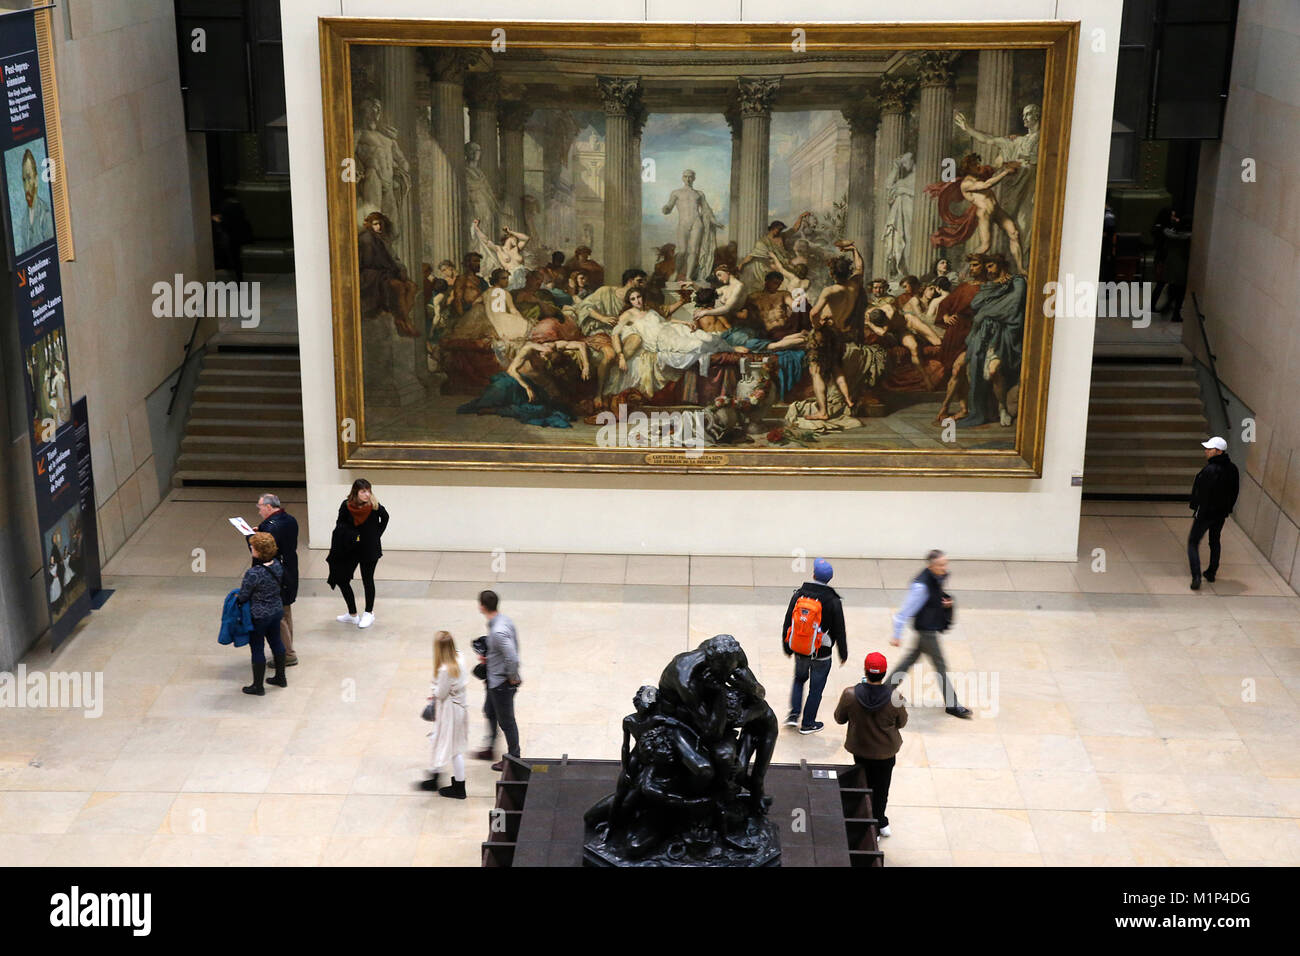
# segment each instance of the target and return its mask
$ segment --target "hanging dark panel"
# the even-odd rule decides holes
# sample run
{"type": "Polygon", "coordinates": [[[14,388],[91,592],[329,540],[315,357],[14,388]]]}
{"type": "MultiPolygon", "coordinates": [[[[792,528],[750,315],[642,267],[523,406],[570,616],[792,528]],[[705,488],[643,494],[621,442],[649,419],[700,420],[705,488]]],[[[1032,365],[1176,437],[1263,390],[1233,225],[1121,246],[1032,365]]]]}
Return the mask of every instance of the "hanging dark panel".
{"type": "Polygon", "coordinates": [[[177,37],[182,94],[188,131],[204,132],[247,132],[253,129],[252,104],[249,82],[250,72],[243,3],[212,0],[175,0],[177,37]]]}
{"type": "Polygon", "coordinates": [[[1180,0],[1165,4],[1154,95],[1154,139],[1220,139],[1229,87],[1236,18],[1236,0],[1180,0]]]}

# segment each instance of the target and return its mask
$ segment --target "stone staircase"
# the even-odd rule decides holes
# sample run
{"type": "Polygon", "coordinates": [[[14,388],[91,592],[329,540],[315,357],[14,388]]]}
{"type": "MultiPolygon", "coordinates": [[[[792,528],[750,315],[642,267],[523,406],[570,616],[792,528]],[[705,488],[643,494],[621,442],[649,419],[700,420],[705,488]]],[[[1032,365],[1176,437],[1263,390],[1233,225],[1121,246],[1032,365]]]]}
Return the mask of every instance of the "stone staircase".
{"type": "Polygon", "coordinates": [[[218,345],[206,351],[173,478],[173,486],[192,484],[246,484],[263,486],[306,483],[299,357],[295,347],[262,347],[218,345]]]}
{"type": "Polygon", "coordinates": [[[1205,461],[1199,444],[1211,435],[1195,367],[1187,353],[1146,357],[1094,356],[1087,428],[1083,492],[1089,496],[1109,495],[1145,498],[1188,497],[1193,479],[1205,461]]]}

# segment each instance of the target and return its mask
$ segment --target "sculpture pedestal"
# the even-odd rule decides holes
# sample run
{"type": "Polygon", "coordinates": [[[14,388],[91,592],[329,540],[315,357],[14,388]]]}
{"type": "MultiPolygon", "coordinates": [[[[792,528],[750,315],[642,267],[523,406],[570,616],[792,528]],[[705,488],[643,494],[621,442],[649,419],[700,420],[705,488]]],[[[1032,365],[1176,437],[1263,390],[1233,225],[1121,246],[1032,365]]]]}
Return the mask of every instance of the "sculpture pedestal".
{"type": "Polygon", "coordinates": [[[747,861],[710,862],[691,858],[688,851],[681,860],[652,857],[628,864],[615,862],[588,843],[591,836],[584,823],[584,814],[593,804],[614,791],[621,765],[616,760],[571,760],[567,758],[518,760],[508,757],[497,785],[496,807],[489,812],[489,837],[482,845],[484,867],[669,866],[883,866],[883,853],[878,849],[877,828],[862,772],[853,765],[772,764],[767,771],[766,788],[773,801],[764,823],[780,836],[772,842],[776,853],[769,856],[760,850],[747,855],[747,861]]]}

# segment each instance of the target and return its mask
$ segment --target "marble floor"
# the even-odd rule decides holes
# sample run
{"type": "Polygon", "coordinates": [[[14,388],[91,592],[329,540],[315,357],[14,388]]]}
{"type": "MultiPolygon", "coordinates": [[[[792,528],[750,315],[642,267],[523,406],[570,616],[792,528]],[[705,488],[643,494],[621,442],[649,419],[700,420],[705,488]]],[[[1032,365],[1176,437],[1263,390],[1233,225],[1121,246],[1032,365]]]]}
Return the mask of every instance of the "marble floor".
{"type": "MultiPolygon", "coordinates": [[[[0,859],[11,865],[477,865],[495,780],[485,762],[469,761],[468,801],[449,801],[411,789],[426,768],[427,728],[418,715],[428,691],[431,634],[444,627],[464,643],[483,630],[474,596],[493,585],[519,628],[524,682],[517,701],[525,755],[616,758],[620,723],[639,684],[654,681],[669,657],[718,632],[736,634],[780,710],[790,670],[777,634],[790,589],[805,576],[790,559],[506,553],[503,564],[487,553],[389,552],[381,562],[376,624],[366,632],[334,622],[343,602],[324,583],[324,552],[303,552],[303,587],[294,611],[301,665],[288,671],[289,687],[256,699],[238,692],[248,677],[248,654],[216,644],[221,598],[238,580],[247,552],[226,517],[255,514],[250,500],[227,489],[181,489],[171,494],[104,570],[114,595],[56,654],[38,646],[22,662],[28,669],[103,674],[103,716],[50,708],[0,709],[0,859]]],[[[1181,566],[1187,509],[1175,503],[1086,502],[1077,564],[951,560],[959,618],[944,647],[976,718],[960,722],[932,706],[912,706],[890,796],[893,837],[882,842],[888,865],[1208,865],[1300,863],[1300,601],[1235,526],[1226,527],[1220,580],[1192,594],[1181,566]]],[[[919,561],[834,559],[849,629],[851,665],[833,669],[823,719],[869,650],[898,655],[887,643],[891,615],[919,561]]],[[[843,761],[842,733],[832,724],[818,736],[782,732],[775,760],[843,761]]],[[[302,516],[302,491],[282,496],[302,516]]],[[[476,716],[483,692],[476,681],[470,701],[476,716]]]]}

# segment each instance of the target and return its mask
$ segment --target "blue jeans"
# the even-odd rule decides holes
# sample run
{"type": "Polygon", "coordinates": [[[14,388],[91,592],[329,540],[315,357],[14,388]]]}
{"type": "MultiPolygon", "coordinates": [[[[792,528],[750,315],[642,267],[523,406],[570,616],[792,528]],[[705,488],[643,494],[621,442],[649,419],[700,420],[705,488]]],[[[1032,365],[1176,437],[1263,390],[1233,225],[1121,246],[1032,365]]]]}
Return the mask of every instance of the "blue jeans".
{"type": "Polygon", "coordinates": [[[818,710],[831,667],[831,658],[815,659],[795,654],[795,669],[790,702],[790,715],[797,718],[802,710],[803,714],[802,727],[811,728],[815,723],[818,710]],[[803,690],[805,682],[809,683],[807,703],[803,705],[803,690]]]}

